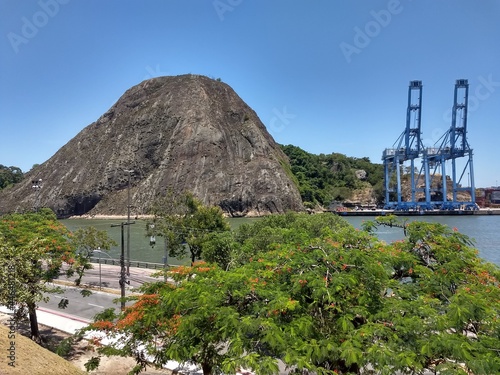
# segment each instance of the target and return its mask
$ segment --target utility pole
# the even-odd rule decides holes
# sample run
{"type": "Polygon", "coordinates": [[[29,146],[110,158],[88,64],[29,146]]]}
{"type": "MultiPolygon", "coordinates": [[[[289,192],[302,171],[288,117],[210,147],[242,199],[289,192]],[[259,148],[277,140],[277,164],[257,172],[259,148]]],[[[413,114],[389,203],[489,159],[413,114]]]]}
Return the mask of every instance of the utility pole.
{"type": "Polygon", "coordinates": [[[165,234],[164,241],[164,255],[163,259],[164,265],[164,280],[166,283],[167,279],[168,259],[168,239],[166,235],[165,234]]]}
{"type": "Polygon", "coordinates": [[[112,224],[111,227],[116,227],[121,226],[121,243],[120,266],[120,274],[119,283],[121,291],[121,310],[123,311],[125,308],[125,284],[130,282],[126,278],[125,256],[124,235],[124,226],[128,226],[136,222],[123,222],[119,224],[112,224]]]}
{"type": "MultiPolygon", "coordinates": [[[[131,173],[135,172],[133,171],[135,170],[125,170],[128,174],[127,198],[127,223],[131,224],[130,223],[130,183],[131,173]]],[[[126,272],[129,277],[130,274],[130,227],[131,226],[127,225],[127,261],[126,272]]]]}

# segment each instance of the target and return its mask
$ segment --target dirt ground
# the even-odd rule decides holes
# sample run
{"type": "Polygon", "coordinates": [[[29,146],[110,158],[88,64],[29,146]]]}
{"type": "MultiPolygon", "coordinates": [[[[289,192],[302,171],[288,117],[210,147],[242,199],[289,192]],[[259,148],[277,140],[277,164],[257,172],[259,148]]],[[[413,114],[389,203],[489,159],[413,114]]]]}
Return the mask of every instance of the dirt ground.
{"type": "MultiPolygon", "coordinates": [[[[114,357],[102,357],[99,368],[88,373],[94,375],[125,375],[137,364],[133,358],[114,357]]],[[[68,355],[64,358],[79,369],[85,371],[85,364],[91,357],[98,355],[89,345],[87,340],[80,340],[72,345],[71,349],[68,355]]],[[[43,346],[51,351],[55,350],[61,341],[72,336],[66,333],[56,330],[50,327],[39,325],[41,335],[43,342],[43,346]]],[[[164,369],[156,369],[148,367],[146,371],[141,373],[148,375],[172,375],[172,371],[164,369]]],[[[18,333],[23,335],[29,337],[29,325],[26,321],[18,326],[18,333]]],[[[7,314],[0,314],[0,323],[6,325],[9,318],[7,314]]]]}

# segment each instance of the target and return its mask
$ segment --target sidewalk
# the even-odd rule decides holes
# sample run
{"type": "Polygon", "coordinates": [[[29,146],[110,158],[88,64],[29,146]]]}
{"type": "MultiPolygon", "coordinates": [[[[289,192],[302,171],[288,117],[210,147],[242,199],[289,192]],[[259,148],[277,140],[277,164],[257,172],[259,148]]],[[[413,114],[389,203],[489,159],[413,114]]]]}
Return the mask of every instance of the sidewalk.
{"type": "MultiPolygon", "coordinates": [[[[80,329],[88,325],[90,321],[80,318],[68,315],[60,312],[42,308],[37,308],[37,315],[38,323],[45,326],[54,328],[54,329],[70,334],[74,334],[80,329]]],[[[8,309],[4,306],[0,306],[0,312],[8,315],[12,315],[13,311],[8,309]]]]}

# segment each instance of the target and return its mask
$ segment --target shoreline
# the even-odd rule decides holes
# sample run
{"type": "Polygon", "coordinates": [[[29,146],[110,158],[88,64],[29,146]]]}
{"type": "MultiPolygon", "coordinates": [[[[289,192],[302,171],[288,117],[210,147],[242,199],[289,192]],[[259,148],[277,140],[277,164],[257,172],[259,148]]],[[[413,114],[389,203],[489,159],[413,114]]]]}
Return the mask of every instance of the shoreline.
{"type": "Polygon", "coordinates": [[[441,210],[421,211],[415,210],[407,211],[385,210],[364,210],[354,211],[356,210],[348,211],[327,211],[340,216],[384,216],[388,215],[403,216],[462,216],[485,215],[483,216],[492,215],[500,215],[500,209],[496,208],[483,208],[475,211],[469,210],[441,210]]]}
{"type": "MultiPolygon", "coordinates": [[[[500,208],[482,208],[476,211],[456,210],[443,210],[421,211],[412,211],[378,210],[353,210],[341,211],[329,210],[321,211],[343,216],[383,216],[392,214],[398,216],[444,216],[463,215],[467,216],[472,215],[500,215],[500,208]]],[[[91,219],[114,220],[127,220],[127,215],[98,214],[75,215],[65,218],[69,220],[78,219],[91,219]]],[[[131,215],[130,220],[144,220],[153,219],[155,215],[131,215]]],[[[267,215],[256,216],[252,214],[240,217],[247,218],[251,218],[269,216],[267,215]]],[[[225,216],[228,218],[234,218],[234,216],[225,216]]]]}
{"type": "MultiPolygon", "coordinates": [[[[86,214],[84,215],[74,215],[67,218],[65,218],[69,220],[78,219],[92,219],[113,220],[127,220],[127,215],[112,215],[100,214],[90,215],[86,214]]],[[[151,215],[131,215],[130,220],[144,220],[151,219],[155,216],[151,215]]]]}

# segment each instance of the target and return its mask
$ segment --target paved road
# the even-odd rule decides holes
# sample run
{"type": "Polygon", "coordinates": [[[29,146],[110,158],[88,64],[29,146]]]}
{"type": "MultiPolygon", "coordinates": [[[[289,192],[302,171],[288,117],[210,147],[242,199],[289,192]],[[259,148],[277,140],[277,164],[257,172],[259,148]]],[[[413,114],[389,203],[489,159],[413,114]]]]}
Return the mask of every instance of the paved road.
{"type": "Polygon", "coordinates": [[[119,297],[119,295],[106,293],[98,291],[87,297],[83,297],[81,293],[81,289],[73,287],[64,287],[63,285],[64,293],[60,294],[52,294],[46,295],[50,298],[48,302],[39,302],[39,308],[43,309],[56,311],[85,320],[92,320],[94,316],[108,308],[114,308],[118,312],[120,309],[120,304],[113,301],[119,297]],[[66,309],[60,309],[58,305],[62,298],[68,299],[68,303],[66,309]]]}
{"type": "MultiPolygon", "coordinates": [[[[116,312],[120,310],[120,302],[115,300],[120,297],[120,288],[119,284],[120,272],[120,266],[106,265],[102,264],[100,270],[98,264],[94,264],[94,269],[87,270],[80,284],[92,286],[92,294],[85,298],[81,293],[82,288],[77,288],[71,285],[76,277],[67,278],[61,275],[55,282],[60,287],[64,289],[64,293],[60,294],[48,294],[49,302],[39,302],[39,308],[50,310],[58,311],[66,315],[87,320],[92,320],[95,314],[99,313],[108,308],[115,308],[116,312]],[[58,307],[59,302],[64,298],[68,299],[68,304],[66,308],[62,309],[58,307]],[[104,289],[99,291],[99,284],[104,289]]],[[[146,282],[151,282],[160,280],[150,275],[158,271],[142,268],[135,268],[131,267],[129,276],[130,284],[126,286],[126,295],[132,294],[132,289],[141,285],[146,282]]]]}
{"type": "MultiPolygon", "coordinates": [[[[119,283],[121,267],[120,266],[101,264],[101,265],[93,263],[94,268],[86,271],[81,283],[96,287],[99,287],[100,283],[103,288],[120,289],[119,283]]],[[[130,287],[137,287],[146,282],[153,282],[162,279],[160,278],[151,277],[151,275],[159,271],[150,269],[130,267],[130,274],[127,278],[130,282],[130,287]]],[[[77,277],[76,275],[68,279],[64,275],[60,275],[59,280],[64,281],[73,281],[77,277]]]]}

